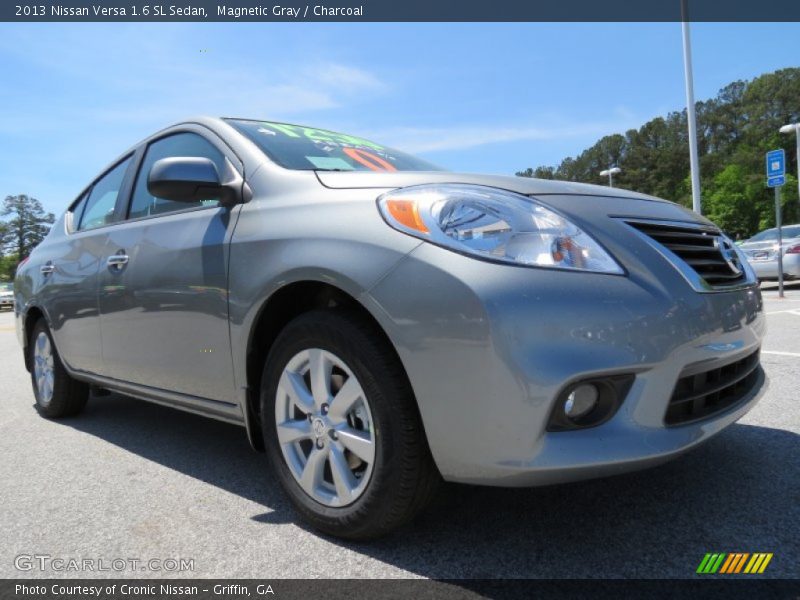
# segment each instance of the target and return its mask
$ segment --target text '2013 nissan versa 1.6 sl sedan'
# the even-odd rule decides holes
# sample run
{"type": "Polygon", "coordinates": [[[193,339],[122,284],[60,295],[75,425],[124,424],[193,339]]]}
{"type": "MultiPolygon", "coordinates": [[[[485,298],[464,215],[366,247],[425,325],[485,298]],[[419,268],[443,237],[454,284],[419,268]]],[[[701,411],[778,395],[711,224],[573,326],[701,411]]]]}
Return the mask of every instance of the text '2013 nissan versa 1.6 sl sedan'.
{"type": "Polygon", "coordinates": [[[756,277],[739,249],[709,221],[673,203],[628,191],[565,182],[444,172],[422,160],[358,137],[306,127],[242,119],[199,118],[165,129],[127,151],[86,187],[20,268],[15,281],[16,324],[40,414],[52,418],[74,415],[84,407],[91,389],[111,390],[244,426],[253,447],[266,452],[278,480],[300,514],[318,530],[352,539],[374,538],[409,520],[429,499],[440,480],[499,486],[543,485],[614,474],[659,464],[712,437],[744,415],[756,403],[765,380],[758,355],[766,324],[756,277]]]}

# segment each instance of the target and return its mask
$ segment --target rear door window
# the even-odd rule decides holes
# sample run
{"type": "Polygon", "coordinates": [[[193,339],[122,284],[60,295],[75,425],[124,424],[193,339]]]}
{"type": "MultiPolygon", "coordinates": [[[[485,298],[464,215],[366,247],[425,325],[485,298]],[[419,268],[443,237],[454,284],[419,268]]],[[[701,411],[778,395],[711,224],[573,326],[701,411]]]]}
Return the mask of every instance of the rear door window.
{"type": "Polygon", "coordinates": [[[117,200],[124,180],[127,169],[131,161],[130,156],[109,171],[94,184],[78,221],[78,230],[87,230],[107,225],[113,222],[117,200]]]}

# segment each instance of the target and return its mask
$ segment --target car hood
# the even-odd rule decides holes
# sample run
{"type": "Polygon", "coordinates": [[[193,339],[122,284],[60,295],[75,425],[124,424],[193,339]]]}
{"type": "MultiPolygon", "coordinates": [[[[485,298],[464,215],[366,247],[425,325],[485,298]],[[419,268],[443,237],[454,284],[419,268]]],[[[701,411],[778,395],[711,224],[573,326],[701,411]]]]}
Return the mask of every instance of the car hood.
{"type": "Polygon", "coordinates": [[[363,171],[316,171],[317,176],[324,187],[339,189],[378,188],[394,188],[414,185],[442,183],[458,183],[490,186],[527,195],[567,194],[576,195],[610,196],[658,202],[669,202],[659,198],[617,188],[563,181],[537,179],[525,177],[458,173],[434,171],[428,172],[395,172],[391,173],[363,171]]]}
{"type": "Polygon", "coordinates": [[[337,171],[318,171],[317,176],[322,185],[335,189],[390,189],[414,185],[455,183],[489,186],[539,198],[543,202],[561,210],[567,216],[578,217],[599,223],[609,216],[692,222],[713,226],[709,220],[678,204],[652,196],[617,188],[569,182],[520,177],[442,172],[412,172],[392,173],[337,171]]]}

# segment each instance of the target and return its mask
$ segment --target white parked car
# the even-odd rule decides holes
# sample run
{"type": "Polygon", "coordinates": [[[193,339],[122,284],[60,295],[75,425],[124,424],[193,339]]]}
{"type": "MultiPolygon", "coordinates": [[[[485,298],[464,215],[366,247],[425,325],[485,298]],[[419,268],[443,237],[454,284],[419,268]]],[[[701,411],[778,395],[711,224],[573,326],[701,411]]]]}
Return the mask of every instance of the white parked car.
{"type": "MultiPolygon", "coordinates": [[[[778,280],[778,234],[777,229],[773,228],[760,232],[744,242],[740,246],[753,269],[760,280],[778,280]]],[[[783,272],[786,279],[800,278],[800,224],[782,226],[781,251],[783,255],[783,272]]]]}
{"type": "Polygon", "coordinates": [[[0,310],[8,308],[13,308],[14,303],[13,288],[13,284],[9,282],[10,283],[0,283],[0,310]]]}

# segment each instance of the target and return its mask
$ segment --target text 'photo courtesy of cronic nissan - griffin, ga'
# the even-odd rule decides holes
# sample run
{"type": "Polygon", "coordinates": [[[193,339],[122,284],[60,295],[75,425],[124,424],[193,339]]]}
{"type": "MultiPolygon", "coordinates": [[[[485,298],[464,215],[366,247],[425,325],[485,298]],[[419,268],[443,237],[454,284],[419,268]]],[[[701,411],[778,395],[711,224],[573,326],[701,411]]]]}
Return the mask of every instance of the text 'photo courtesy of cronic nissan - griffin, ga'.
{"type": "Polygon", "coordinates": [[[39,411],[47,419],[77,415],[93,391],[110,390],[244,426],[253,448],[265,453],[272,468],[264,475],[280,483],[301,518],[322,532],[350,539],[369,539],[391,532],[423,509],[441,481],[512,487],[545,485],[616,474],[660,464],[704,442],[738,420],[755,405],[766,383],[758,355],[766,325],[758,279],[741,250],[709,220],[672,202],[624,190],[568,182],[447,172],[415,157],[352,135],[270,121],[203,117],[168,127],[129,149],[84,189],[16,273],[14,295],[16,326],[39,411]]]}

